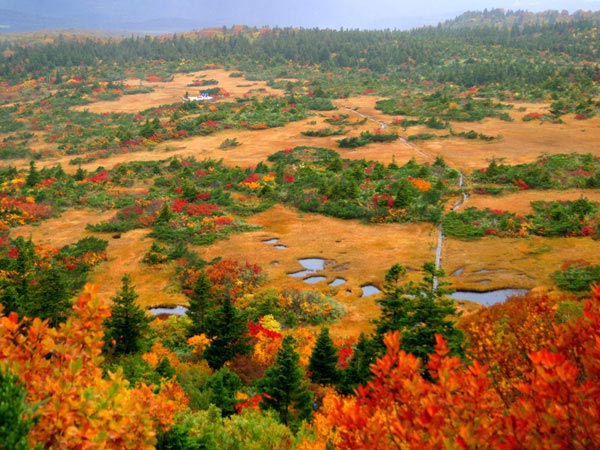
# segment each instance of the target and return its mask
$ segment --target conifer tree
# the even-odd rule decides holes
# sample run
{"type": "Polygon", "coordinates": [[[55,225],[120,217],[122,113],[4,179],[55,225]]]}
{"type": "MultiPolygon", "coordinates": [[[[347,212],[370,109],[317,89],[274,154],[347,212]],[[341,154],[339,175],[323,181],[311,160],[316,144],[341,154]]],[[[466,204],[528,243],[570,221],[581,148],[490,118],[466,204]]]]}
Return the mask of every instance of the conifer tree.
{"type": "Polygon", "coordinates": [[[39,259],[35,252],[35,247],[31,239],[25,240],[21,236],[11,242],[17,256],[8,261],[8,265],[2,269],[6,271],[8,276],[0,278],[0,302],[4,305],[6,313],[13,311],[19,313],[19,315],[26,315],[28,307],[30,303],[32,292],[32,283],[36,271],[35,264],[39,259]]]}
{"type": "Polygon", "coordinates": [[[81,181],[85,179],[87,175],[87,171],[80,166],[79,166],[74,176],[74,179],[77,181],[81,181]]]}
{"type": "Polygon", "coordinates": [[[251,348],[247,322],[239,313],[233,304],[229,296],[225,296],[222,306],[211,314],[206,323],[206,330],[205,334],[212,340],[210,345],[204,352],[205,357],[210,367],[215,370],[220,369],[228,361],[238,354],[247,354],[251,348]]]}
{"type": "Polygon", "coordinates": [[[126,274],[122,278],[122,286],[119,292],[111,299],[113,303],[111,310],[111,316],[105,320],[104,324],[105,334],[105,346],[112,349],[116,355],[132,354],[143,350],[144,344],[149,331],[149,326],[150,318],[146,314],[144,310],[137,306],[135,302],[138,296],[131,282],[130,276],[126,274]]]}
{"type": "Polygon", "coordinates": [[[32,317],[38,317],[42,319],[48,319],[51,326],[55,327],[65,321],[72,305],[70,300],[71,296],[68,287],[67,277],[64,269],[60,266],[56,265],[42,271],[39,278],[33,288],[28,305],[26,305],[26,315],[32,317]]]}
{"type": "Polygon", "coordinates": [[[34,424],[34,420],[28,417],[31,411],[26,402],[26,391],[19,383],[18,377],[14,375],[6,368],[0,366],[0,449],[23,450],[29,449],[28,436],[29,431],[34,424]]]}
{"type": "Polygon", "coordinates": [[[212,283],[205,271],[201,270],[198,278],[194,284],[192,293],[189,296],[189,305],[186,313],[191,321],[188,333],[189,337],[207,332],[206,322],[208,315],[216,307],[216,303],[211,293],[212,283]]]}
{"type": "Polygon", "coordinates": [[[32,187],[41,181],[41,176],[36,167],[34,161],[30,161],[29,171],[26,178],[25,182],[26,186],[31,187],[32,187]]]}
{"type": "Polygon", "coordinates": [[[209,391],[209,401],[220,409],[224,417],[230,416],[236,412],[236,393],[242,389],[242,382],[239,376],[227,368],[223,367],[212,375],[206,382],[206,386],[209,391]]]}
{"type": "Polygon", "coordinates": [[[423,265],[425,273],[423,280],[417,283],[411,282],[400,284],[400,280],[404,275],[405,271],[403,266],[396,264],[388,271],[383,291],[385,296],[379,303],[382,309],[381,316],[376,322],[376,332],[375,341],[383,350],[383,337],[385,333],[397,330],[401,332],[401,349],[418,357],[427,363],[429,355],[433,353],[436,342],[435,335],[440,334],[447,342],[452,355],[464,355],[463,342],[463,333],[454,325],[458,314],[454,301],[447,296],[450,292],[446,287],[448,283],[441,282],[435,287],[434,279],[443,276],[443,271],[436,269],[434,262],[428,262],[423,265]]]}
{"type": "Polygon", "coordinates": [[[372,376],[370,366],[376,361],[377,351],[378,350],[373,340],[368,337],[362,332],[359,337],[358,341],[353,350],[353,354],[349,360],[347,368],[342,373],[342,379],[340,385],[340,391],[345,394],[350,394],[360,385],[366,384],[372,376]]]}
{"type": "Polygon", "coordinates": [[[311,382],[328,385],[336,385],[340,379],[340,373],[337,367],[338,359],[337,350],[331,338],[327,327],[323,327],[317,339],[309,361],[308,369],[310,374],[311,382]]]}
{"type": "Polygon", "coordinates": [[[162,206],[159,212],[158,216],[156,220],[156,223],[166,223],[170,221],[173,217],[173,213],[171,211],[167,201],[165,201],[162,206]]]}
{"type": "Polygon", "coordinates": [[[295,341],[292,336],[285,336],[282,342],[282,346],[278,351],[275,364],[268,369],[258,384],[259,389],[264,393],[260,408],[272,409],[277,412],[282,423],[289,426],[293,429],[297,429],[301,421],[310,419],[312,411],[311,407],[312,401],[312,395],[307,388],[304,371],[299,364],[299,355],[294,349],[295,341]]]}

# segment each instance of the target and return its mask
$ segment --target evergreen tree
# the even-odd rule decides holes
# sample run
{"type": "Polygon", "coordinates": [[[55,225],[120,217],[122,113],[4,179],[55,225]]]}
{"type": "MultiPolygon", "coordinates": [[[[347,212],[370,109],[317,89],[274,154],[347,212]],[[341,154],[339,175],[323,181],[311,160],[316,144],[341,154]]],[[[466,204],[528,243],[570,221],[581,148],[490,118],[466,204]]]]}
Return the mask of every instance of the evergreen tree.
{"type": "Polygon", "coordinates": [[[165,201],[162,206],[159,212],[158,216],[156,220],[156,223],[166,223],[170,221],[173,217],[173,213],[172,213],[168,204],[169,203],[165,201]]]}
{"type": "Polygon", "coordinates": [[[323,327],[317,339],[309,361],[308,368],[312,382],[327,385],[336,385],[340,379],[340,373],[337,367],[338,361],[337,349],[334,345],[329,333],[328,328],[323,327]]]}
{"type": "Polygon", "coordinates": [[[237,402],[235,396],[238,391],[242,389],[242,382],[239,376],[227,368],[223,367],[212,375],[207,381],[206,386],[209,392],[209,401],[220,409],[224,417],[232,415],[236,412],[236,406],[237,402]]]}
{"type": "Polygon", "coordinates": [[[201,270],[198,278],[194,284],[192,293],[189,297],[189,306],[186,314],[191,320],[190,327],[188,331],[188,336],[198,335],[206,332],[206,322],[209,312],[215,309],[216,303],[211,293],[212,283],[205,271],[201,270]]]}
{"type": "Polygon", "coordinates": [[[74,179],[77,181],[81,181],[85,179],[87,175],[87,171],[80,166],[79,166],[74,176],[74,179]]]}
{"type": "Polygon", "coordinates": [[[72,305],[70,300],[71,296],[68,288],[67,277],[64,269],[60,266],[56,265],[42,271],[36,285],[34,285],[26,310],[26,315],[43,319],[48,319],[50,324],[55,327],[65,321],[72,305]]]}
{"type": "Polygon", "coordinates": [[[28,310],[28,306],[31,302],[32,290],[32,285],[36,272],[35,264],[39,259],[35,252],[35,247],[31,239],[25,240],[21,236],[11,242],[16,254],[15,258],[8,259],[6,267],[1,268],[10,276],[0,278],[0,300],[5,308],[5,312],[16,312],[22,316],[27,314],[28,310]]]}
{"type": "Polygon", "coordinates": [[[31,419],[31,413],[30,409],[26,403],[26,391],[19,383],[18,377],[10,373],[8,369],[0,367],[0,449],[13,450],[26,450],[30,448],[28,441],[28,435],[29,431],[34,424],[34,420],[31,419]]]}
{"type": "Polygon", "coordinates": [[[382,309],[381,317],[375,322],[377,326],[375,340],[381,350],[383,350],[383,337],[385,333],[397,330],[401,331],[401,349],[420,358],[426,363],[430,354],[434,352],[436,334],[442,335],[447,342],[452,355],[463,355],[463,334],[455,325],[455,320],[458,316],[454,301],[446,296],[451,292],[444,287],[449,283],[440,283],[435,287],[434,279],[443,276],[443,271],[435,269],[435,263],[429,262],[423,265],[425,273],[423,281],[416,283],[412,282],[402,285],[398,282],[405,272],[404,266],[396,264],[387,273],[383,291],[385,296],[379,303],[382,309]]]}
{"type": "Polygon", "coordinates": [[[275,364],[266,371],[264,377],[258,382],[258,387],[264,394],[260,407],[266,409],[272,409],[277,412],[282,423],[289,426],[293,429],[297,429],[301,421],[310,419],[312,411],[311,407],[312,401],[312,393],[307,389],[304,372],[299,363],[299,354],[294,350],[295,341],[293,337],[287,336],[283,338],[282,346],[278,351],[275,364]]]}
{"type": "Polygon", "coordinates": [[[30,161],[29,170],[25,182],[26,186],[31,187],[32,187],[41,181],[41,176],[36,167],[34,161],[30,161]]]}
{"type": "Polygon", "coordinates": [[[205,350],[204,354],[209,366],[215,370],[220,369],[228,361],[238,354],[246,354],[251,350],[250,339],[248,336],[248,326],[246,320],[242,317],[234,306],[229,296],[225,296],[222,306],[211,314],[206,322],[206,330],[205,334],[212,340],[210,346],[205,350]]]}
{"type": "Polygon", "coordinates": [[[362,332],[359,337],[358,341],[353,350],[353,354],[349,360],[347,368],[343,371],[339,388],[342,393],[349,395],[360,385],[366,384],[372,376],[370,368],[371,364],[375,363],[378,351],[378,349],[374,341],[368,337],[362,332]]]}
{"type": "Polygon", "coordinates": [[[113,350],[115,354],[120,355],[136,353],[142,350],[144,346],[144,342],[148,334],[150,318],[146,316],[146,312],[134,303],[138,297],[131,282],[130,276],[126,274],[122,278],[122,286],[120,291],[111,299],[113,303],[110,317],[106,319],[104,323],[105,333],[105,345],[113,350]]]}
{"type": "Polygon", "coordinates": [[[394,199],[394,205],[399,208],[408,208],[414,201],[417,190],[408,180],[404,179],[399,182],[394,199]]]}

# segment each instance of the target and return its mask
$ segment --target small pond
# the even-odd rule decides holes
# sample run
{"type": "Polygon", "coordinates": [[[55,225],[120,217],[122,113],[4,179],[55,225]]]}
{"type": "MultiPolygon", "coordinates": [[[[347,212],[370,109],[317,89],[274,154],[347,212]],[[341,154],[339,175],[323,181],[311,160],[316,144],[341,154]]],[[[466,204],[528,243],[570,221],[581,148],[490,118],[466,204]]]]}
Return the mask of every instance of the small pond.
{"type": "Polygon", "coordinates": [[[183,306],[176,306],[174,307],[162,307],[150,308],[149,311],[155,316],[164,314],[169,315],[179,315],[177,316],[185,315],[187,311],[187,308],[183,306]]]}
{"type": "Polygon", "coordinates": [[[299,259],[298,261],[304,268],[313,272],[324,270],[325,266],[325,259],[319,258],[305,258],[303,259],[299,259]]]}
{"type": "Polygon", "coordinates": [[[268,244],[273,245],[271,244],[276,244],[280,241],[279,240],[278,238],[274,238],[270,239],[261,241],[265,244],[268,244]]]}
{"type": "MultiPolygon", "coordinates": [[[[295,278],[303,278],[309,275],[319,271],[324,270],[325,264],[325,260],[321,258],[304,258],[297,261],[306,269],[301,271],[290,273],[288,275],[295,278]]],[[[303,280],[310,284],[316,283],[325,279],[325,277],[320,277],[324,279],[322,280],[313,281],[309,278],[310,281],[303,280]]],[[[317,277],[310,277],[313,278],[319,278],[317,277]]]]}
{"type": "Polygon", "coordinates": [[[381,293],[381,290],[376,287],[372,285],[364,285],[366,286],[361,286],[362,292],[362,297],[366,297],[381,293]]]}
{"type": "Polygon", "coordinates": [[[304,270],[296,272],[293,273],[289,273],[288,275],[295,278],[303,278],[308,275],[315,272],[309,270],[304,270]]]}
{"type": "Polygon", "coordinates": [[[457,291],[449,297],[459,300],[467,300],[477,302],[482,304],[488,306],[505,301],[509,297],[517,295],[523,295],[527,293],[528,289],[503,289],[485,292],[457,291]]]}
{"type": "Polygon", "coordinates": [[[336,287],[342,285],[346,283],[346,280],[343,278],[336,278],[336,279],[329,283],[328,285],[331,287],[336,287]]]}
{"type": "Polygon", "coordinates": [[[324,276],[313,276],[311,277],[305,278],[303,281],[308,284],[316,284],[320,282],[326,281],[326,277],[324,276]]]}
{"type": "Polygon", "coordinates": [[[279,244],[280,245],[275,245],[275,247],[274,248],[279,250],[283,250],[288,248],[287,246],[279,244]]]}

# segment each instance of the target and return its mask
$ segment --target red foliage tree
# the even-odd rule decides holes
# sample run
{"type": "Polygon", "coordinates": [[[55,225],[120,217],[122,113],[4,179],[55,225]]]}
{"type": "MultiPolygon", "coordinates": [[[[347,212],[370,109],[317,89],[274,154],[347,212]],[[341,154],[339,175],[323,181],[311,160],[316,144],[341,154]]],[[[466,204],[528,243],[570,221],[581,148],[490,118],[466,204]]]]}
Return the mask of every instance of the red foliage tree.
{"type": "Polygon", "coordinates": [[[584,303],[584,316],[565,324],[553,325],[554,334],[548,345],[528,354],[529,364],[514,385],[515,393],[509,398],[501,397],[490,374],[495,370],[475,360],[467,366],[458,358],[448,356],[449,351],[443,339],[438,336],[435,353],[429,357],[428,370],[434,381],[428,381],[421,376],[421,361],[400,350],[400,336],[397,332],[384,337],[388,353],[372,366],[374,377],[367,385],[358,389],[355,396],[345,398],[334,396],[325,401],[323,411],[314,419],[316,440],[307,439],[300,446],[301,450],[348,449],[373,449],[480,448],[583,449],[600,448],[600,288],[595,286],[591,298],[584,303]]]}

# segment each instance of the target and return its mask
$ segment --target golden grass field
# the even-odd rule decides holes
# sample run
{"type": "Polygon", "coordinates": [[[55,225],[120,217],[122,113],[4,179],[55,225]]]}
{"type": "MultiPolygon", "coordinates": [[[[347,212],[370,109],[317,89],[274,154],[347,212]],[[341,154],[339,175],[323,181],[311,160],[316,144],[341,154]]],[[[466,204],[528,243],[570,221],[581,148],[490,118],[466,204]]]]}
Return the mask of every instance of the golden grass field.
{"type": "MultiPolygon", "coordinates": [[[[393,118],[382,114],[374,108],[377,96],[362,96],[336,101],[337,111],[316,114],[310,118],[279,128],[257,131],[229,130],[205,137],[195,137],[159,145],[153,151],[113,156],[82,167],[93,170],[99,165],[109,168],[128,160],[158,160],[173,156],[222,159],[227,165],[254,166],[276,151],[301,145],[320,146],[338,150],[343,158],[369,159],[402,164],[413,158],[420,162],[431,161],[440,154],[449,165],[467,173],[486,166],[492,158],[502,159],[508,164],[532,161],[541,154],[576,152],[600,154],[600,117],[582,121],[566,116],[563,124],[523,122],[520,117],[529,112],[544,112],[548,105],[518,103],[510,114],[515,119],[512,123],[489,118],[479,123],[452,124],[457,132],[473,129],[489,135],[502,135],[502,139],[490,143],[456,138],[421,142],[416,145],[396,141],[390,144],[373,144],[354,150],[338,149],[335,142],[339,137],[313,138],[302,136],[301,131],[331,126],[322,121],[331,114],[348,113],[353,121],[361,117],[345,108],[354,109],[375,119],[390,123],[393,118]],[[227,150],[218,149],[224,139],[237,137],[241,145],[227,150]]],[[[430,224],[396,224],[370,225],[299,212],[285,206],[277,206],[247,219],[249,223],[260,225],[261,230],[231,236],[210,246],[196,249],[206,261],[218,256],[261,264],[268,274],[267,287],[280,286],[309,287],[287,274],[303,269],[296,260],[300,258],[317,257],[326,259],[325,273],[328,282],[339,276],[348,281],[338,288],[331,288],[324,282],[311,286],[334,295],[347,309],[347,314],[333,329],[334,334],[351,335],[370,328],[369,321],[379,313],[374,297],[362,298],[360,286],[371,283],[381,287],[386,270],[396,262],[416,270],[425,262],[435,258],[438,231],[430,224]],[[287,248],[281,251],[262,241],[277,237],[287,248]]],[[[462,275],[447,278],[459,289],[482,290],[505,287],[532,288],[550,284],[550,275],[566,260],[582,259],[596,263],[600,262],[600,243],[589,238],[551,239],[538,238],[504,239],[490,237],[469,242],[445,239],[441,265],[449,276],[462,268],[462,275]]],[[[111,296],[119,289],[122,274],[130,273],[143,306],[186,303],[185,297],[174,287],[174,266],[150,268],[140,262],[151,241],[143,229],[121,234],[120,240],[96,234],[109,240],[108,262],[101,264],[92,274],[92,282],[98,284],[102,295],[111,296]]],[[[14,231],[13,235],[29,236],[43,244],[59,246],[76,241],[90,232],[85,231],[85,224],[106,220],[113,212],[100,215],[83,210],[71,211],[37,226],[24,226],[14,231]]],[[[185,86],[200,74],[176,75],[172,82],[151,84],[155,89],[153,93],[125,96],[118,101],[89,104],[82,108],[97,112],[119,111],[132,112],[177,101],[189,89],[185,86]]],[[[528,212],[532,200],[573,199],[585,196],[600,202],[600,191],[522,191],[499,198],[476,196],[469,197],[466,206],[490,207],[522,213],[528,212]]],[[[234,97],[262,88],[266,93],[283,95],[281,91],[270,89],[262,82],[249,82],[241,78],[230,78],[228,72],[219,69],[200,72],[207,79],[213,78],[234,97]]],[[[349,137],[379,127],[376,122],[369,120],[367,124],[350,128],[349,137]]],[[[38,166],[62,163],[65,170],[75,170],[65,158],[39,161],[38,166]]],[[[413,127],[406,134],[414,134],[426,130],[413,127]]],[[[139,80],[130,80],[128,84],[139,84],[139,80]]]]}

